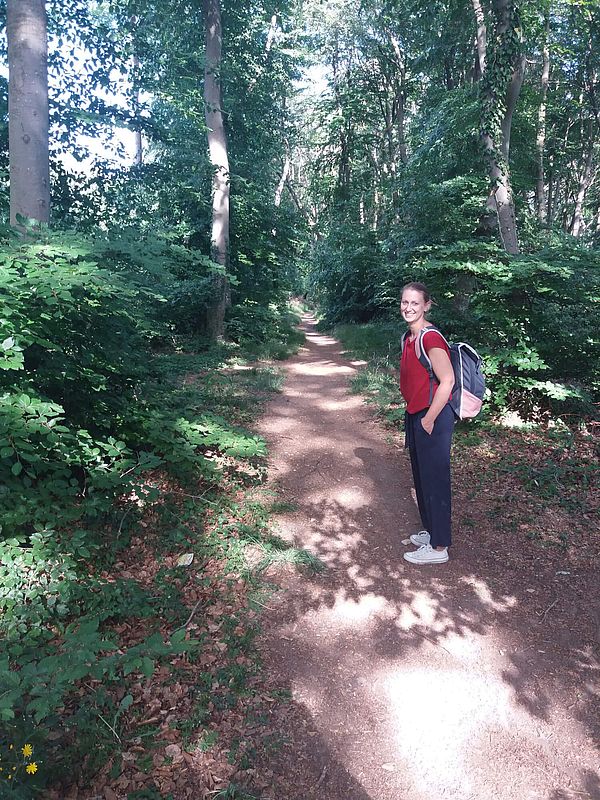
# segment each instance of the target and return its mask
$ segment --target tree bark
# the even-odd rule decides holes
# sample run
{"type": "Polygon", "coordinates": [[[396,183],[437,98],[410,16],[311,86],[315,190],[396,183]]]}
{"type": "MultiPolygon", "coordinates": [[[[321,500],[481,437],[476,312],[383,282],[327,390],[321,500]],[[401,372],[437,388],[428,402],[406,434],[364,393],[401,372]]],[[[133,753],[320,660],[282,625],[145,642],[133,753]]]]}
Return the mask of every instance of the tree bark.
{"type": "Polygon", "coordinates": [[[581,171],[578,183],[574,209],[569,228],[569,233],[576,238],[580,235],[584,227],[583,207],[586,195],[595,178],[594,161],[594,141],[593,134],[594,130],[591,124],[592,134],[589,144],[586,159],[581,171]]]}
{"type": "MultiPolygon", "coordinates": [[[[136,121],[136,126],[134,130],[135,140],[135,145],[134,164],[137,166],[141,166],[143,162],[143,145],[141,124],[139,124],[140,102],[140,92],[138,87],[136,87],[134,92],[133,105],[133,110],[136,121]]],[[[134,78],[137,82],[137,73],[139,69],[139,59],[137,55],[134,55],[133,60],[134,78]]]]}
{"type": "Polygon", "coordinates": [[[507,91],[505,106],[505,111],[501,125],[501,144],[502,156],[508,166],[509,162],[510,144],[513,116],[523,83],[526,63],[525,55],[521,55],[518,59],[507,91]]]}
{"type": "Polygon", "coordinates": [[[485,71],[487,44],[487,35],[484,12],[480,0],[472,0],[476,23],[476,40],[477,62],[477,73],[476,77],[479,78],[483,75],[485,71]]]}
{"type": "Polygon", "coordinates": [[[548,9],[545,15],[545,35],[543,47],[543,57],[541,81],[541,96],[538,114],[536,141],[536,151],[537,169],[535,198],[536,214],[540,223],[545,223],[547,216],[544,157],[546,134],[546,122],[547,100],[550,70],[549,31],[550,14],[548,9]]]}
{"type": "Polygon", "coordinates": [[[283,191],[290,175],[291,169],[291,162],[288,149],[286,149],[285,159],[281,175],[275,192],[274,201],[274,206],[279,207],[281,203],[283,191]]]}
{"type": "MultiPolygon", "coordinates": [[[[207,129],[209,156],[213,169],[212,204],[212,259],[226,270],[228,265],[230,212],[230,178],[227,145],[222,110],[220,73],[222,48],[222,30],[220,5],[219,0],[202,0],[202,9],[204,19],[206,48],[205,55],[204,91],[205,118],[207,129]]],[[[229,282],[225,274],[219,274],[214,277],[214,298],[207,310],[207,333],[212,338],[220,338],[224,332],[224,313],[231,303],[229,282]]]]}
{"type": "Polygon", "coordinates": [[[10,186],[10,220],[12,225],[18,225],[18,217],[33,219],[41,223],[49,223],[50,202],[49,153],[48,136],[49,124],[47,58],[47,20],[44,0],[7,0],[7,28],[9,75],[9,152],[10,186]]]}
{"type": "Polygon", "coordinates": [[[479,234],[489,234],[498,226],[502,244],[507,253],[514,255],[519,253],[515,210],[510,181],[508,158],[512,117],[523,81],[524,60],[520,54],[516,55],[515,36],[520,41],[518,19],[513,0],[494,0],[493,8],[495,17],[494,48],[490,57],[486,56],[486,67],[481,90],[481,142],[490,180],[490,188],[485,211],[480,221],[479,234]],[[505,75],[508,70],[510,74],[508,87],[505,75]],[[500,116],[500,126],[495,120],[500,116]]]}

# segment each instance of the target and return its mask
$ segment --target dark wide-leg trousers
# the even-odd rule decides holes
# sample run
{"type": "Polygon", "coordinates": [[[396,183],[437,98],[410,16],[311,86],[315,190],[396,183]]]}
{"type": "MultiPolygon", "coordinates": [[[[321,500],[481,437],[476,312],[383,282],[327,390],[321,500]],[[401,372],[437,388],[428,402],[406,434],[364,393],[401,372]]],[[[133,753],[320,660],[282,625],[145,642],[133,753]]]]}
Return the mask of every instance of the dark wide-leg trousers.
{"type": "Polygon", "coordinates": [[[450,457],[451,441],[455,423],[455,416],[450,406],[446,405],[441,411],[434,424],[432,434],[428,434],[421,425],[421,420],[428,409],[412,414],[407,413],[405,419],[406,445],[409,449],[415,490],[423,528],[430,533],[430,543],[432,547],[451,545],[451,490],[450,457]]]}

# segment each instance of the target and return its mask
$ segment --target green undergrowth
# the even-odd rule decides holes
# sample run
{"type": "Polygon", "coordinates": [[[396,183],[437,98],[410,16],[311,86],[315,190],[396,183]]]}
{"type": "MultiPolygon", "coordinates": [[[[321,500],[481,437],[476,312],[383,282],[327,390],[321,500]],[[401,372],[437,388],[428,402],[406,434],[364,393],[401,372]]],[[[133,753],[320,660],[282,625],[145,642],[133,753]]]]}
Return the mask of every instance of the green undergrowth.
{"type": "MultiPolygon", "coordinates": [[[[253,537],[267,553],[276,551],[268,525],[270,499],[260,513],[245,509],[251,491],[265,480],[265,442],[249,430],[265,398],[282,387],[278,367],[255,358],[287,357],[298,345],[298,334],[290,327],[294,319],[285,309],[267,308],[253,332],[246,311],[245,328],[232,313],[232,340],[213,345],[188,331],[189,311],[177,318],[171,270],[184,268],[162,243],[147,245],[62,235],[48,241],[2,245],[0,253],[0,617],[0,797],[25,798],[44,795],[59,781],[96,773],[119,752],[144,711],[137,686],[148,684],[158,671],[195,660],[211,631],[186,627],[192,594],[204,609],[228,593],[249,569],[242,557],[246,540],[253,537]],[[181,556],[191,560],[187,567],[176,560],[181,556]]],[[[246,675],[231,658],[224,665],[223,685],[238,690],[246,675]]],[[[225,636],[225,653],[251,648],[252,635],[240,645],[238,633],[225,636]]],[[[205,268],[207,286],[211,268],[200,258],[188,268],[205,268]]]]}
{"type": "Polygon", "coordinates": [[[383,322],[360,325],[344,324],[335,327],[334,334],[342,343],[345,349],[345,357],[364,363],[350,383],[353,391],[364,396],[366,402],[375,408],[377,415],[389,425],[400,424],[404,416],[404,406],[398,383],[398,365],[400,354],[400,337],[402,333],[396,324],[383,322]]]}

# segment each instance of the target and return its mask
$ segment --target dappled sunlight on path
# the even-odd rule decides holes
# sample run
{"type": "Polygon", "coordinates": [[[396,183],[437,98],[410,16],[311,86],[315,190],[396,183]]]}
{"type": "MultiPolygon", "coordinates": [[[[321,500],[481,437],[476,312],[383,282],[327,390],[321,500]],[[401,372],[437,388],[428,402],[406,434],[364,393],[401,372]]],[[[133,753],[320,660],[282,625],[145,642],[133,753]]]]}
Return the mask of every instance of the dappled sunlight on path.
{"type": "MultiPolygon", "coordinates": [[[[410,495],[410,469],[404,452],[371,420],[371,414],[359,398],[348,394],[348,379],[356,370],[341,354],[338,342],[315,332],[313,321],[306,316],[307,346],[288,364],[286,389],[271,405],[260,429],[271,445],[271,482],[296,509],[280,516],[281,534],[297,546],[310,548],[328,567],[326,574],[308,579],[289,573],[279,577],[284,587],[263,644],[269,662],[291,689],[293,700],[307,711],[318,731],[321,757],[330,765],[320,796],[329,800],[441,800],[566,800],[598,797],[598,751],[589,732],[594,728],[575,717],[561,692],[560,675],[544,673],[543,629],[538,625],[531,639],[513,622],[528,613],[528,589],[508,572],[492,579],[485,571],[476,539],[468,540],[458,530],[448,565],[418,568],[404,562],[402,540],[418,528],[418,516],[410,495]],[[351,776],[354,794],[341,793],[335,776],[343,772],[351,776]]],[[[286,800],[311,796],[304,786],[286,800]]],[[[589,670],[598,677],[596,656],[590,655],[589,670]]],[[[522,579],[536,566],[524,563],[522,579]]]]}

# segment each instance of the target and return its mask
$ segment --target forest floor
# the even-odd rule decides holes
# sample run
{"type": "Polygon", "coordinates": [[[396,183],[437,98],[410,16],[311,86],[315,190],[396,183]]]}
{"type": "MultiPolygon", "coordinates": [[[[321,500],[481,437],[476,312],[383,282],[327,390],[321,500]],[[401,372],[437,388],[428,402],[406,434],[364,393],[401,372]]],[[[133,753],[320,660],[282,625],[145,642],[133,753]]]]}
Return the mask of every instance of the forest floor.
{"type": "Polygon", "coordinates": [[[314,318],[304,315],[305,346],[287,363],[284,391],[270,402],[258,429],[270,446],[270,483],[288,504],[278,518],[280,536],[300,547],[311,549],[327,567],[316,576],[280,567],[269,576],[279,587],[264,604],[259,645],[265,671],[290,700],[273,708],[268,727],[279,735],[271,748],[257,750],[252,791],[265,800],[442,800],[600,800],[600,597],[598,533],[586,515],[565,511],[558,527],[568,525],[561,548],[538,532],[556,525],[542,504],[529,512],[538,521],[536,536],[526,534],[527,527],[536,528],[510,475],[499,485],[481,478],[482,454],[470,465],[466,449],[455,450],[455,529],[449,564],[417,567],[403,561],[404,540],[419,528],[418,512],[411,497],[410,467],[398,432],[385,431],[359,396],[350,394],[348,382],[360,365],[344,359],[339,342],[316,331],[314,318]]]}

